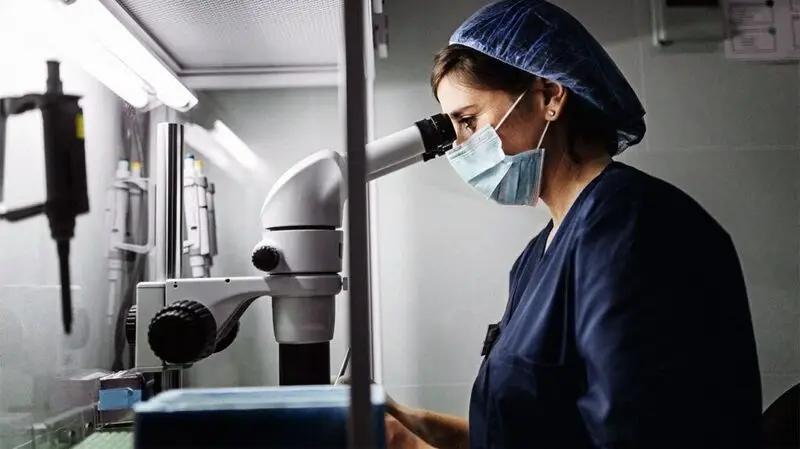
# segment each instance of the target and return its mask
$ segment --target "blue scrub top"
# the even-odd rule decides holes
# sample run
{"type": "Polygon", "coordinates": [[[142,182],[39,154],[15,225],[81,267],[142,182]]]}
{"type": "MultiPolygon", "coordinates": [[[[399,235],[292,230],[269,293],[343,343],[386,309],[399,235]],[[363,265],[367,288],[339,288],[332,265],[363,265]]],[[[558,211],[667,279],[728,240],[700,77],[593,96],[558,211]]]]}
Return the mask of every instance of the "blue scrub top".
{"type": "Polygon", "coordinates": [[[624,164],[613,162],[582,191],[557,230],[549,248],[544,248],[552,223],[530,242],[510,271],[510,297],[499,327],[499,336],[481,366],[472,391],[469,416],[470,449],[493,448],[757,448],[761,429],[761,388],[754,336],[743,274],[732,239],[704,209],[678,188],[624,164]]]}

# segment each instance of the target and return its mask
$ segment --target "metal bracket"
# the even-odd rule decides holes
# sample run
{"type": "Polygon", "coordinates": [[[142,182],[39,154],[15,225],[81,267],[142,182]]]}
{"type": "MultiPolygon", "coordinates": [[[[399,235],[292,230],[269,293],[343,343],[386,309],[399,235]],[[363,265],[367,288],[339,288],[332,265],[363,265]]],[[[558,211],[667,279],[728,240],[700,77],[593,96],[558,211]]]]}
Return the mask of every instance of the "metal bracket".
{"type": "Polygon", "coordinates": [[[143,245],[138,245],[127,243],[116,243],[112,249],[122,250],[140,254],[145,254],[151,251],[155,247],[156,221],[156,196],[154,180],[141,178],[136,180],[124,180],[119,182],[125,186],[131,185],[137,187],[143,191],[147,191],[148,205],[148,215],[147,219],[148,233],[147,242],[143,245]]]}

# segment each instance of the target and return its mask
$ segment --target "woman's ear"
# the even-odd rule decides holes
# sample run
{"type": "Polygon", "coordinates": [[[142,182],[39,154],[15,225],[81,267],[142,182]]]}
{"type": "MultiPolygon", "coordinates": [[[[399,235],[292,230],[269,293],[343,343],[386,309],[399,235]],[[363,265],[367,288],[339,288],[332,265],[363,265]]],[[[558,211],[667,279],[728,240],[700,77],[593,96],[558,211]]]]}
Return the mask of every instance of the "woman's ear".
{"type": "Polygon", "coordinates": [[[555,121],[559,118],[568,99],[568,91],[563,85],[557,82],[546,80],[542,80],[545,103],[543,107],[544,118],[549,121],[555,121]]]}

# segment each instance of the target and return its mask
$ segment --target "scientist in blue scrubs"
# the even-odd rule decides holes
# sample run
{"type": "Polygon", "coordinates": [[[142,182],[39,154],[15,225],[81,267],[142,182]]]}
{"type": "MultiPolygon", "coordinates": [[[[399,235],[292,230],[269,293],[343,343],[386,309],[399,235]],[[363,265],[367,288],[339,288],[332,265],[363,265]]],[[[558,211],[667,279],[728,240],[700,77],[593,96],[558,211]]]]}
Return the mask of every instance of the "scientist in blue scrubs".
{"type": "Polygon", "coordinates": [[[457,128],[457,142],[448,157],[453,169],[480,195],[503,206],[545,206],[553,219],[530,242],[511,268],[509,298],[501,321],[487,334],[482,361],[471,394],[468,420],[390,403],[387,423],[389,447],[496,449],[579,448],[720,448],[758,448],[761,429],[761,386],[754,334],[742,270],[732,238],[702,207],[680,189],[612,158],[640,142],[645,134],[644,110],[632,87],[603,48],[574,17],[553,4],[540,0],[503,0],[482,8],[455,31],[449,45],[436,56],[431,79],[434,94],[457,128]]]}

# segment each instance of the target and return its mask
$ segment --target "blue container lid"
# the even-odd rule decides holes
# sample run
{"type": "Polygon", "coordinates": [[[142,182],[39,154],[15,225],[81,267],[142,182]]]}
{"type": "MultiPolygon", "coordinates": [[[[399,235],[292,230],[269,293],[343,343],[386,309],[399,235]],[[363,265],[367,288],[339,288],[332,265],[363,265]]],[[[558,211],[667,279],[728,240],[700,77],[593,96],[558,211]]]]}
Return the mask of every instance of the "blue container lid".
{"type": "MultiPolygon", "coordinates": [[[[330,386],[317,386],[248,387],[199,389],[193,388],[170,390],[161,393],[148,401],[138,403],[133,407],[136,413],[195,411],[254,410],[300,408],[348,408],[350,404],[350,386],[330,386]]],[[[373,406],[381,406],[385,404],[386,396],[383,388],[378,385],[371,385],[371,401],[373,406]]]]}

